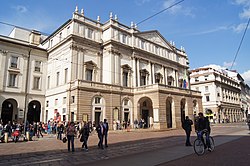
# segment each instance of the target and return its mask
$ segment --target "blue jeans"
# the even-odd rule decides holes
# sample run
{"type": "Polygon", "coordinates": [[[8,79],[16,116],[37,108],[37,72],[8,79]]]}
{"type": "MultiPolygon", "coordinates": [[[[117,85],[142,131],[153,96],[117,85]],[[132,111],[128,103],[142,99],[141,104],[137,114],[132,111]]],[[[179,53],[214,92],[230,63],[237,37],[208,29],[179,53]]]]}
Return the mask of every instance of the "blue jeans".
{"type": "Polygon", "coordinates": [[[199,131],[197,134],[198,134],[198,138],[201,139],[202,143],[203,142],[205,148],[208,148],[206,147],[211,148],[209,137],[210,136],[210,132],[199,131]],[[203,137],[203,136],[205,133],[206,139],[206,145],[203,137]]]}
{"type": "Polygon", "coordinates": [[[72,147],[72,152],[74,152],[75,151],[74,146],[74,135],[67,135],[68,145],[68,151],[70,151],[70,143],[72,147]]]}

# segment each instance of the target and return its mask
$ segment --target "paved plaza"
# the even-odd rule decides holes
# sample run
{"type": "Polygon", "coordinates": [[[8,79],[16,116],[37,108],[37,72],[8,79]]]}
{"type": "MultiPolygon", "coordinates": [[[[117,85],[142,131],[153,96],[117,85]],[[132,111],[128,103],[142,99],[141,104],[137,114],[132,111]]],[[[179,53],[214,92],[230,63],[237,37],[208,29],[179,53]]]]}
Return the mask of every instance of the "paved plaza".
{"type": "MultiPolygon", "coordinates": [[[[67,145],[56,139],[55,136],[46,136],[35,141],[12,143],[0,143],[0,165],[77,165],[82,165],[87,163],[87,165],[109,165],[113,163],[120,165],[154,165],[165,164],[168,162],[183,158],[189,155],[194,155],[193,148],[184,146],[185,142],[185,134],[183,130],[170,130],[166,131],[144,130],[131,130],[130,132],[124,131],[111,131],[109,134],[109,147],[103,150],[98,149],[97,144],[98,140],[95,131],[89,138],[89,152],[81,151],[81,144],[77,138],[75,141],[76,152],[72,153],[67,151],[67,145]]],[[[216,144],[216,148],[229,142],[237,140],[245,136],[249,135],[246,124],[240,123],[236,123],[234,124],[221,124],[212,126],[212,136],[214,136],[216,144]]],[[[192,142],[195,138],[195,133],[193,130],[192,137],[192,142]]]]}

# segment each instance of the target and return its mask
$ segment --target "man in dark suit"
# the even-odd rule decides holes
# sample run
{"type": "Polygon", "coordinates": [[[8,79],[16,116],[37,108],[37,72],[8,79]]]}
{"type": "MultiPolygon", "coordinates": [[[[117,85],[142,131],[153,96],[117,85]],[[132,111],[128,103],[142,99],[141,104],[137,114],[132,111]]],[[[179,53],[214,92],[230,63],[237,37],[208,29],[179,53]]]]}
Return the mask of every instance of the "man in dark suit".
{"type": "Polygon", "coordinates": [[[182,126],[186,133],[186,146],[192,146],[190,142],[190,136],[192,129],[193,121],[190,119],[189,118],[187,115],[186,117],[182,125],[182,126]]]}
{"type": "Polygon", "coordinates": [[[98,145],[99,148],[103,149],[103,143],[104,129],[103,123],[101,120],[100,122],[96,128],[98,135],[99,140],[98,145]]]}
{"type": "Polygon", "coordinates": [[[106,149],[108,147],[107,142],[108,133],[109,127],[107,120],[108,119],[104,119],[103,128],[104,126],[104,133],[105,145],[106,149]]]}

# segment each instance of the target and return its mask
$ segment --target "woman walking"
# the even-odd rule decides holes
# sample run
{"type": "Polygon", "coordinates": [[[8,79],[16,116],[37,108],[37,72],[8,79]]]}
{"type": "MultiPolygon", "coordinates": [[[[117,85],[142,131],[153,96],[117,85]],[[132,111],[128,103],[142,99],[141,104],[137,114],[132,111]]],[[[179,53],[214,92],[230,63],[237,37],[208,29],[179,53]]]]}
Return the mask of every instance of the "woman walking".
{"type": "Polygon", "coordinates": [[[80,131],[80,138],[81,136],[80,141],[83,142],[82,147],[83,150],[88,151],[88,148],[87,143],[90,131],[90,128],[88,123],[84,121],[83,124],[83,126],[80,131]]]}
{"type": "Polygon", "coordinates": [[[68,152],[70,152],[70,145],[71,143],[72,152],[74,152],[75,151],[74,146],[74,136],[76,135],[76,131],[74,122],[71,122],[69,126],[68,126],[66,131],[68,143],[68,152]]]}

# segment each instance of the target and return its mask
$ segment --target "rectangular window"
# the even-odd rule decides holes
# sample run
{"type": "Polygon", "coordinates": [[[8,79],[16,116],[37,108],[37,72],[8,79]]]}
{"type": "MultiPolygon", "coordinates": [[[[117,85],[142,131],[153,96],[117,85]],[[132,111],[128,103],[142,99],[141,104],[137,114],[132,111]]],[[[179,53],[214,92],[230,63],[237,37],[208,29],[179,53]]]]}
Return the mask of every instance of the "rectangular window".
{"type": "Polygon", "coordinates": [[[209,96],[206,96],[206,100],[207,102],[211,100],[210,99],[209,96]]]}
{"type": "Polygon", "coordinates": [[[88,29],[88,32],[87,37],[93,39],[93,30],[92,29],[88,29]]]}
{"type": "Polygon", "coordinates": [[[40,72],[41,70],[41,61],[35,61],[35,71],[40,72]]]}
{"type": "Polygon", "coordinates": [[[64,97],[63,98],[63,104],[66,104],[66,99],[68,98],[64,97]]]}
{"type": "Polygon", "coordinates": [[[61,72],[57,72],[56,77],[56,85],[58,86],[59,85],[60,73],[61,72]]]}
{"type": "Polygon", "coordinates": [[[17,68],[18,58],[19,57],[13,56],[11,58],[11,62],[10,66],[13,68],[17,68]]]}
{"type": "Polygon", "coordinates": [[[144,75],[140,76],[140,86],[142,86],[146,85],[146,76],[142,76],[144,75]]]}
{"type": "Polygon", "coordinates": [[[205,86],[205,91],[208,92],[208,88],[209,90],[208,86],[205,86]]]}
{"type": "Polygon", "coordinates": [[[49,107],[49,101],[46,101],[46,107],[49,107]]]}
{"type": "Polygon", "coordinates": [[[51,39],[50,42],[50,47],[54,46],[53,45],[53,39],[51,39]]]}
{"type": "Polygon", "coordinates": [[[127,87],[128,85],[128,72],[123,72],[123,86],[127,87]]]}
{"type": "Polygon", "coordinates": [[[68,79],[68,68],[66,68],[65,71],[64,83],[67,83],[68,79]]]}
{"type": "Polygon", "coordinates": [[[70,33],[70,26],[68,26],[67,29],[67,35],[71,34],[70,33]]]}
{"type": "Polygon", "coordinates": [[[34,89],[40,89],[40,77],[34,77],[33,88],[34,89]]]}
{"type": "Polygon", "coordinates": [[[59,33],[59,41],[63,40],[62,39],[62,33],[63,32],[59,33]]]}
{"type": "Polygon", "coordinates": [[[67,113],[66,112],[66,108],[63,108],[62,111],[63,114],[67,113]]]}
{"type": "Polygon", "coordinates": [[[218,91],[217,96],[218,97],[220,97],[220,93],[218,91]]]}
{"type": "Polygon", "coordinates": [[[55,99],[55,106],[59,105],[58,104],[58,99],[55,99]]]}
{"type": "Polygon", "coordinates": [[[196,90],[199,91],[199,87],[196,87],[196,90]]]}
{"type": "Polygon", "coordinates": [[[204,76],[205,81],[209,80],[208,79],[208,75],[204,76]]]}
{"type": "Polygon", "coordinates": [[[72,96],[72,103],[75,103],[75,96],[72,96]]]}
{"type": "Polygon", "coordinates": [[[51,88],[50,87],[50,76],[48,76],[47,81],[47,89],[51,88]]]}
{"type": "Polygon", "coordinates": [[[95,100],[95,104],[100,104],[101,102],[101,98],[100,97],[96,97],[95,100]]]}
{"type": "Polygon", "coordinates": [[[199,77],[195,77],[195,82],[199,82],[199,77]]]}
{"type": "Polygon", "coordinates": [[[125,43],[126,45],[127,35],[123,34],[122,37],[122,43],[125,43]]]}
{"type": "Polygon", "coordinates": [[[17,74],[11,73],[9,75],[9,86],[12,87],[17,87],[17,74]]]}
{"type": "Polygon", "coordinates": [[[89,69],[86,69],[86,80],[91,81],[92,81],[92,76],[93,70],[89,69]]]}
{"type": "Polygon", "coordinates": [[[141,41],[141,49],[144,49],[145,47],[145,41],[141,41]]]}

